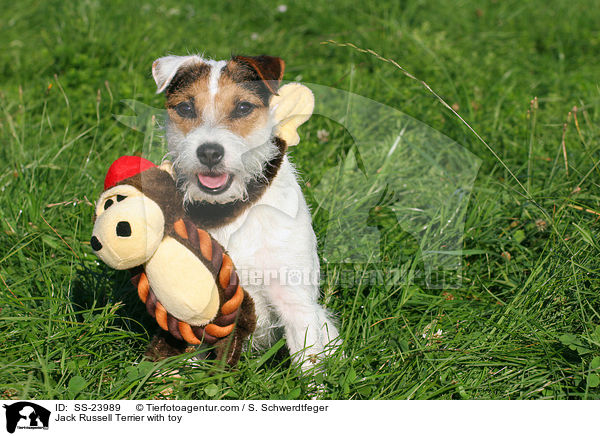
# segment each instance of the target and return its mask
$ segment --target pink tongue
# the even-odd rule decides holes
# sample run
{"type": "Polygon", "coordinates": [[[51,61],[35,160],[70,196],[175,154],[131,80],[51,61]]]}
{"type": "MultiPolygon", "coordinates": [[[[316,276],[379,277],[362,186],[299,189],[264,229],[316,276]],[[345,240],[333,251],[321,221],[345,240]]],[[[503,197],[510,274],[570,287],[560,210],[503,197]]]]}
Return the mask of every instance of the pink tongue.
{"type": "Polygon", "coordinates": [[[215,189],[221,187],[227,182],[228,178],[228,174],[224,174],[217,176],[210,176],[198,174],[198,178],[200,183],[205,186],[211,189],[215,189]]]}

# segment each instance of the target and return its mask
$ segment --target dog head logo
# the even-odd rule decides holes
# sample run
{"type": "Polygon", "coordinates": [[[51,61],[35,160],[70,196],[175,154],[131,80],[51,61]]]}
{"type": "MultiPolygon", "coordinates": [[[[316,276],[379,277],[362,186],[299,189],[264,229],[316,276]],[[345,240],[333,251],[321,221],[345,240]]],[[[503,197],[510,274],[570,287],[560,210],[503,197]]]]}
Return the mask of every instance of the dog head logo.
{"type": "Polygon", "coordinates": [[[41,406],[31,402],[22,401],[8,405],[4,405],[6,417],[6,428],[9,433],[14,433],[17,427],[19,428],[32,429],[48,429],[50,415],[50,411],[41,406]]]}

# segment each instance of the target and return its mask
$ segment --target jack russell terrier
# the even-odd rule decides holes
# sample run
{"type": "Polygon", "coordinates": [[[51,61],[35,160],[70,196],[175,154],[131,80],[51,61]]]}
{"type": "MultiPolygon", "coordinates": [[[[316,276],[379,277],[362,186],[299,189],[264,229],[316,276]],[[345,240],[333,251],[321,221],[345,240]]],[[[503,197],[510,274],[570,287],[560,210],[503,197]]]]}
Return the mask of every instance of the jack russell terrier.
{"type": "MultiPolygon", "coordinates": [[[[283,329],[291,357],[305,369],[313,367],[320,358],[332,351],[338,332],[328,311],[319,304],[319,263],[316,238],[312,226],[310,212],[297,180],[295,169],[286,154],[288,147],[299,140],[294,130],[292,138],[279,134],[277,112],[279,92],[293,85],[304,88],[310,95],[310,114],[296,118],[295,127],[306,121],[312,112],[313,96],[307,88],[294,83],[280,87],[285,62],[276,56],[234,56],[228,60],[214,61],[197,55],[161,57],[154,62],[152,70],[158,93],[165,92],[168,115],[166,133],[172,173],[184,197],[186,211],[196,224],[204,228],[227,249],[236,266],[243,285],[255,302],[257,325],[252,344],[257,350],[265,350],[277,340],[283,329]]],[[[151,345],[159,354],[169,347],[164,338],[156,337],[151,345]]]]}

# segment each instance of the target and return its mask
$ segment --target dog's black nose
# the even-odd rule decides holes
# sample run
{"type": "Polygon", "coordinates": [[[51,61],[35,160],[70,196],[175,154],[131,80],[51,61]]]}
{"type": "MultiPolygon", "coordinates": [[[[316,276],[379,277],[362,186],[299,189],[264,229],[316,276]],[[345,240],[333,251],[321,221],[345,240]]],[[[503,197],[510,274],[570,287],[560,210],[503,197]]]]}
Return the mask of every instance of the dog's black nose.
{"type": "Polygon", "coordinates": [[[94,251],[98,251],[102,249],[102,245],[96,236],[92,236],[90,243],[92,248],[94,251]]]}
{"type": "Polygon", "coordinates": [[[200,145],[197,149],[197,156],[200,162],[209,167],[213,167],[221,161],[223,157],[225,152],[224,147],[217,143],[209,143],[211,142],[200,145]]]}
{"type": "Polygon", "coordinates": [[[131,236],[131,227],[129,223],[125,221],[120,221],[119,223],[118,221],[116,228],[116,232],[117,236],[123,237],[127,237],[131,236]]]}

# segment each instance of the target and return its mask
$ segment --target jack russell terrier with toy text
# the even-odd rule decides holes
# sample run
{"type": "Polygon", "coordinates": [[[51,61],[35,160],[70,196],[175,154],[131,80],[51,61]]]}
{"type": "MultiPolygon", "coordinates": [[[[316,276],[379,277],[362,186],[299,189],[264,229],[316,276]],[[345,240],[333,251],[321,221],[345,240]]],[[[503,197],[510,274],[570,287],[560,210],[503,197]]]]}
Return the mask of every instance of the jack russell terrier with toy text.
{"type": "Polygon", "coordinates": [[[171,172],[184,196],[187,214],[198,225],[206,229],[225,247],[235,263],[244,287],[254,300],[257,318],[257,327],[253,337],[253,346],[260,350],[269,348],[283,329],[292,358],[306,369],[310,368],[330,351],[339,334],[330,315],[319,303],[319,263],[316,238],[312,226],[310,213],[297,180],[295,170],[286,153],[289,146],[296,145],[299,140],[296,129],[313,114],[314,100],[311,90],[296,83],[280,86],[285,64],[280,58],[268,56],[247,57],[234,55],[230,60],[214,61],[197,55],[161,57],[154,62],[152,70],[158,93],[165,93],[168,116],[166,130],[171,172]]]}

